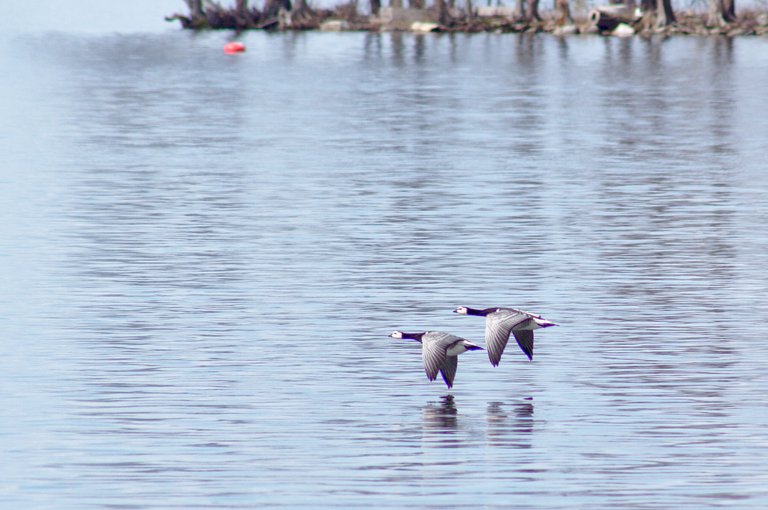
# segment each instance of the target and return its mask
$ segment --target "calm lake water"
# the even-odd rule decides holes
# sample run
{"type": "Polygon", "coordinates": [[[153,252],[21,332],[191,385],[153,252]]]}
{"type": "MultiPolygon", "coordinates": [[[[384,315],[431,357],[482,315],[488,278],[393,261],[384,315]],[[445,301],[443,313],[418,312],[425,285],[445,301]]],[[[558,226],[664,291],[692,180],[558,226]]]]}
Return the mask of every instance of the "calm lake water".
{"type": "Polygon", "coordinates": [[[358,508],[680,509],[768,507],[768,43],[766,39],[680,38],[648,41],[538,35],[246,34],[247,54],[228,57],[220,51],[228,35],[171,32],[116,35],[51,34],[2,39],[0,139],[1,272],[0,507],[29,509],[358,508]],[[522,307],[562,324],[537,334],[533,363],[512,344],[496,369],[481,351],[462,355],[454,389],[425,380],[418,345],[387,338],[390,330],[443,330],[482,342],[484,321],[450,313],[456,305],[522,307]]]}

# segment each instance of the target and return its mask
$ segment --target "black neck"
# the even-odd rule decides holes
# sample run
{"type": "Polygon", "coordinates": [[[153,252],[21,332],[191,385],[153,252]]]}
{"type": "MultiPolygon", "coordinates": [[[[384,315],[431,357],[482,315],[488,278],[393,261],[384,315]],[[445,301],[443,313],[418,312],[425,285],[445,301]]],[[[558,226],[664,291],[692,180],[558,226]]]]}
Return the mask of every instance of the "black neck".
{"type": "Polygon", "coordinates": [[[485,316],[496,311],[498,309],[497,308],[477,309],[466,307],[467,311],[467,315],[481,316],[485,316]]]}
{"type": "Polygon", "coordinates": [[[422,342],[422,338],[425,333],[426,332],[416,333],[407,333],[403,332],[402,334],[402,338],[404,339],[408,339],[415,340],[419,342],[422,342]]]}

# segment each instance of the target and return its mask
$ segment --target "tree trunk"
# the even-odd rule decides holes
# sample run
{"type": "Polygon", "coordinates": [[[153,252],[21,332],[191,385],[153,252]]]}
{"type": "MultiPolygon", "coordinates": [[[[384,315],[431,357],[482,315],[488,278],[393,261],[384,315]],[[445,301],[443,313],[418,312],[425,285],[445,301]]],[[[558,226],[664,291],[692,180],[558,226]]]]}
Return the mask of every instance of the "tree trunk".
{"type": "Polygon", "coordinates": [[[435,7],[439,24],[443,25],[447,24],[448,20],[448,13],[447,6],[445,0],[435,0],[435,7]]]}
{"type": "Polygon", "coordinates": [[[473,18],[474,16],[474,8],[472,2],[472,0],[465,0],[465,6],[466,14],[468,18],[473,18]]]}
{"type": "Polygon", "coordinates": [[[424,0],[409,0],[409,7],[413,9],[423,9],[424,7],[424,0]]]}
{"type": "Polygon", "coordinates": [[[671,4],[671,0],[657,0],[656,11],[656,27],[662,27],[674,24],[676,20],[671,4]]]}
{"type": "Polygon", "coordinates": [[[264,14],[265,18],[269,18],[276,17],[282,8],[289,12],[292,8],[291,1],[289,0],[265,0],[264,9],[264,14]]]}
{"type": "Polygon", "coordinates": [[[528,6],[526,14],[526,18],[528,21],[537,20],[542,20],[539,14],[538,9],[539,0],[528,0],[528,6]]]}
{"type": "Polygon", "coordinates": [[[640,4],[640,8],[642,12],[642,17],[640,23],[641,30],[648,30],[654,27],[656,22],[656,6],[657,0],[641,0],[640,4]]]}
{"type": "Polygon", "coordinates": [[[248,10],[248,0],[237,0],[235,9],[236,21],[236,25],[238,30],[242,30],[247,28],[251,26],[251,22],[248,10]]]}
{"type": "Polygon", "coordinates": [[[708,0],[708,9],[707,26],[721,26],[725,24],[724,20],[721,14],[721,0],[708,0]]]}
{"type": "Polygon", "coordinates": [[[735,0],[709,0],[708,5],[708,13],[707,26],[722,27],[735,20],[735,0]]]}
{"type": "Polygon", "coordinates": [[[641,0],[640,4],[644,17],[652,13],[655,13],[656,9],[656,4],[657,0],[641,0]]]}
{"type": "Polygon", "coordinates": [[[381,6],[381,1],[379,0],[369,0],[370,14],[372,16],[378,16],[381,6]]]}
{"type": "Polygon", "coordinates": [[[403,7],[403,0],[390,0],[390,6],[394,9],[403,7]]]}
{"type": "Polygon", "coordinates": [[[724,13],[723,11],[724,16],[727,21],[732,22],[736,20],[735,7],[735,0],[724,0],[724,13]]]}
{"type": "Polygon", "coordinates": [[[203,8],[203,4],[202,0],[186,0],[190,13],[192,19],[199,18],[204,16],[203,8]]]}
{"type": "Polygon", "coordinates": [[[570,11],[568,0],[555,0],[555,8],[558,14],[557,17],[557,25],[564,25],[568,23],[572,23],[573,21],[570,11]]]}
{"type": "Polygon", "coordinates": [[[292,8],[293,12],[301,17],[305,14],[310,12],[310,9],[307,0],[296,0],[292,8]]]}
{"type": "Polygon", "coordinates": [[[514,15],[514,16],[516,20],[521,20],[524,18],[525,14],[525,0],[516,0],[515,4],[514,15]]]}

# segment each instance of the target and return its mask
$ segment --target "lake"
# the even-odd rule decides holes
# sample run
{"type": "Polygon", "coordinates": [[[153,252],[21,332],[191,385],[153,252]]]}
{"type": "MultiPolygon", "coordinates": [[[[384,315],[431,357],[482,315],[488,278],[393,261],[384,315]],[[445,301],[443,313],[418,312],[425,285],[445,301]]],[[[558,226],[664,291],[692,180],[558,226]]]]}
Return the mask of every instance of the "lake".
{"type": "Polygon", "coordinates": [[[0,394],[0,507],[29,509],[358,508],[652,509],[765,508],[768,504],[768,158],[768,40],[756,38],[613,39],[522,34],[432,35],[349,33],[248,33],[246,54],[223,55],[226,34],[171,31],[112,34],[43,33],[2,38],[0,216],[2,387],[0,394]],[[561,326],[537,331],[533,363],[512,343],[495,369],[483,351],[462,354],[454,388],[426,380],[417,344],[387,337],[392,330],[445,330],[482,344],[484,321],[451,313],[456,306],[514,306],[540,313],[561,326]]]}

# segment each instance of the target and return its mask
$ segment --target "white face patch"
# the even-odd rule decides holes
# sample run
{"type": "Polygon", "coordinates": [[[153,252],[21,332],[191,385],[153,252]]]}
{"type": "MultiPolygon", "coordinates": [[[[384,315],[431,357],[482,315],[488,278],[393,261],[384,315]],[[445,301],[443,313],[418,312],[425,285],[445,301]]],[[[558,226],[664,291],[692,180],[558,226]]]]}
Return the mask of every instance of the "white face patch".
{"type": "Polygon", "coordinates": [[[468,311],[467,308],[462,306],[463,307],[459,307],[454,311],[457,313],[466,315],[468,311]]]}
{"type": "Polygon", "coordinates": [[[389,335],[393,338],[403,339],[403,336],[402,332],[398,331],[394,331],[389,335]]]}

